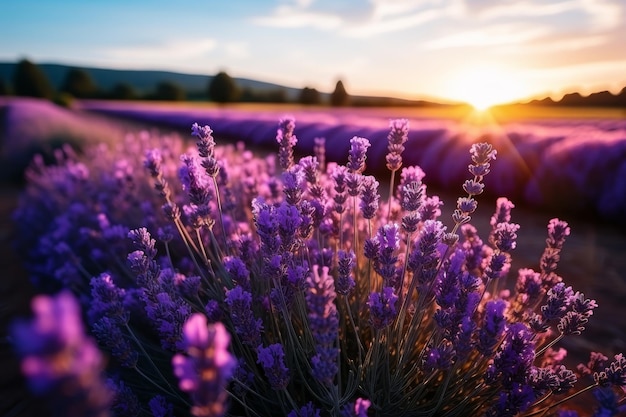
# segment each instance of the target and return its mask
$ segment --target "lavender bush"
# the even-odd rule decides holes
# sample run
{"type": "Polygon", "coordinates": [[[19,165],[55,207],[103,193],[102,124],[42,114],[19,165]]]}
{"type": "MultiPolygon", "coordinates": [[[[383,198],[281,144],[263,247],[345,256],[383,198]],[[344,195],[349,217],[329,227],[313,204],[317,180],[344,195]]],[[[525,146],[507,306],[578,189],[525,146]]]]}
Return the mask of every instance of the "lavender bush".
{"type": "MultiPolygon", "coordinates": [[[[626,388],[626,359],[620,354],[611,359],[593,352],[589,362],[572,371],[564,366],[565,351],[558,341],[581,334],[598,304],[564,284],[556,269],[570,227],[557,218],[548,224],[545,250],[535,269],[509,270],[519,228],[512,220],[513,202],[498,198],[490,229],[481,237],[470,221],[497,153],[489,143],[474,143],[469,150],[467,177],[448,228],[440,218],[442,201],[428,192],[421,167],[401,165],[409,128],[407,120],[391,120],[385,159],[371,162],[367,156],[370,140],[356,136],[351,139],[345,165],[327,159],[323,138],[315,141],[315,155],[297,158],[295,121],[289,117],[280,120],[276,136],[278,155],[255,156],[240,144],[217,147],[209,126],[192,125],[196,147],[184,149],[182,140],[140,134],[112,147],[94,147],[81,157],[66,149],[50,167],[36,160],[28,172],[29,184],[15,217],[22,231],[18,249],[24,254],[36,285],[43,291],[71,290],[83,306],[89,330],[109,359],[106,371],[113,415],[278,416],[516,416],[577,415],[564,409],[569,399],[592,389],[599,400],[597,415],[615,415],[619,410],[619,393],[626,388]],[[366,164],[386,165],[392,174],[385,189],[366,169],[366,164]]],[[[23,351],[25,342],[18,337],[17,344],[23,351]]]]}

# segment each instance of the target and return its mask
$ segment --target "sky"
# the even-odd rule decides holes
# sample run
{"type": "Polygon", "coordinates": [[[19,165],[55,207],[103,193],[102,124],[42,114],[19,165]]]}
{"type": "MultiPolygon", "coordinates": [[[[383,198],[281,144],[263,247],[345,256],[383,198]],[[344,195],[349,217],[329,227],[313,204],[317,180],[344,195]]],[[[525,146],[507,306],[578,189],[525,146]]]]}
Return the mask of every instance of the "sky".
{"type": "Polygon", "coordinates": [[[576,90],[584,94],[605,89],[616,93],[626,86],[626,0],[232,0],[19,0],[0,0],[0,61],[16,61],[25,57],[32,61],[107,68],[167,70],[211,75],[223,70],[233,77],[246,77],[298,88],[309,87],[330,93],[339,79],[350,94],[392,96],[413,99],[435,98],[449,100],[504,102],[532,97],[560,97],[563,93],[576,90]]]}

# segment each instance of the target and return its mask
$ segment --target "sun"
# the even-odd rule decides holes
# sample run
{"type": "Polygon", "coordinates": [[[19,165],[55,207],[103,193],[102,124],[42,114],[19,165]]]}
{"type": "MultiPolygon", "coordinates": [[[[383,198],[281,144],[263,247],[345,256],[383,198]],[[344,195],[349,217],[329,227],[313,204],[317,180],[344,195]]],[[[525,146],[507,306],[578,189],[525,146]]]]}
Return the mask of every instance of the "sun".
{"type": "Polygon", "coordinates": [[[485,66],[483,67],[473,67],[460,70],[453,76],[451,77],[449,85],[450,89],[449,96],[468,103],[478,110],[485,110],[495,105],[518,100],[524,97],[524,84],[513,73],[494,66],[485,66]]]}

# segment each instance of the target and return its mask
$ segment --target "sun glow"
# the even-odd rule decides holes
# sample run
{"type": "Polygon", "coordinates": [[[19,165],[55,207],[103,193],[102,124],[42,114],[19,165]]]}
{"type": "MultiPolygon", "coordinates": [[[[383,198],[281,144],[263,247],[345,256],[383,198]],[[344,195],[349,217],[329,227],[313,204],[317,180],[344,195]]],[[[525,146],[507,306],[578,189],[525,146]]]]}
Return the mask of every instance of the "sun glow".
{"type": "Polygon", "coordinates": [[[509,71],[494,67],[471,67],[463,70],[454,75],[450,81],[450,89],[449,96],[468,103],[478,110],[485,110],[494,105],[500,104],[521,99],[524,97],[524,85],[509,71]]]}

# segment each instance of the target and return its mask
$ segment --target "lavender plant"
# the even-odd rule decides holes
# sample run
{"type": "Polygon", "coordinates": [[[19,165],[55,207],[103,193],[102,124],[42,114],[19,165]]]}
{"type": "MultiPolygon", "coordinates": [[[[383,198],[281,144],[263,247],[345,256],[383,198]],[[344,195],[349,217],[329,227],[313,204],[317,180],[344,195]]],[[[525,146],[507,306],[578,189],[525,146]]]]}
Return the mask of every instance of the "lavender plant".
{"type": "Polygon", "coordinates": [[[183,151],[180,142],[143,135],[114,149],[96,148],[83,158],[66,150],[51,167],[36,160],[28,174],[30,183],[15,217],[24,232],[20,245],[39,288],[51,292],[65,287],[74,292],[84,307],[90,331],[110,358],[107,370],[115,394],[111,409],[115,415],[275,416],[541,416],[563,413],[562,404],[582,393],[596,389],[604,410],[619,410],[617,393],[626,388],[626,362],[621,354],[610,360],[596,353],[575,371],[565,368],[559,340],[581,334],[598,303],[566,286],[556,272],[560,253],[570,229],[566,222],[554,218],[548,226],[547,246],[535,270],[521,268],[512,286],[507,283],[519,225],[511,222],[512,202],[500,198],[484,241],[470,222],[497,151],[485,142],[471,145],[469,175],[448,229],[440,218],[440,199],[428,195],[419,166],[400,167],[408,126],[405,120],[392,121],[386,162],[391,172],[389,199],[380,205],[379,181],[365,173],[369,140],[353,137],[346,165],[326,160],[323,139],[316,140],[315,155],[295,159],[295,119],[287,117],[278,124],[279,156],[255,157],[241,145],[217,147],[209,126],[191,126],[197,145],[183,151]]]}

